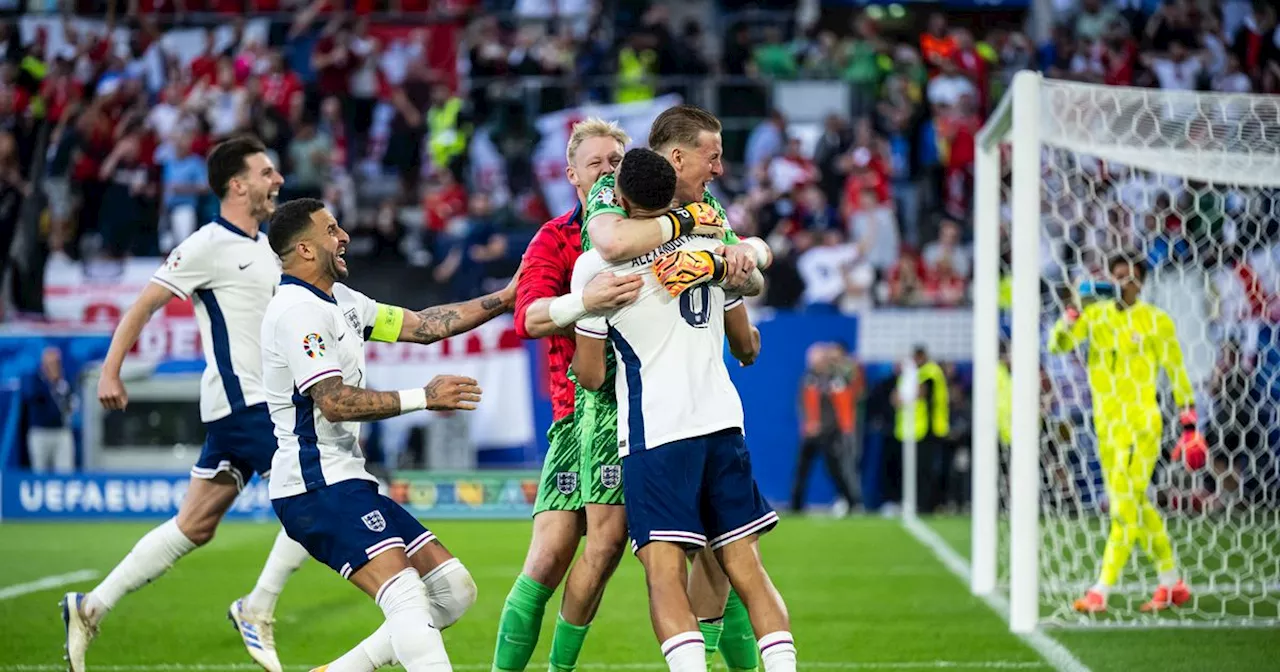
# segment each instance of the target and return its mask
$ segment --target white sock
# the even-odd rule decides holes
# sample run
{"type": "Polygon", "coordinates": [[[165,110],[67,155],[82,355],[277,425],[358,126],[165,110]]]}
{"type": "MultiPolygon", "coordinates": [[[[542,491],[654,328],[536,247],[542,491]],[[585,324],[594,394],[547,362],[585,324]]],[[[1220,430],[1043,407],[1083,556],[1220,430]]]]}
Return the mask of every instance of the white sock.
{"type": "MultiPolygon", "coordinates": [[[[475,585],[459,559],[454,558],[442,563],[422,578],[428,597],[432,626],[442,629],[456,621],[474,601],[476,594],[475,585]]],[[[336,660],[328,666],[328,672],[372,672],[378,668],[396,664],[389,626],[385,623],[353,649],[336,660]]]]}
{"type": "Polygon", "coordinates": [[[793,637],[789,631],[777,631],[760,638],[758,644],[760,648],[762,661],[765,672],[797,672],[797,656],[793,637]]]}
{"type": "Polygon", "coordinates": [[[274,612],[277,600],[291,574],[298,569],[309,556],[308,552],[297,542],[291,539],[282,528],[276,538],[256,585],[245,601],[245,609],[260,616],[271,616],[274,612]]]}
{"type": "Polygon", "coordinates": [[[181,532],[176,523],[176,519],[170,519],[149,532],[138,541],[130,552],[109,574],[104,580],[87,595],[84,604],[84,614],[92,623],[97,624],[124,594],[131,592],[158,578],[180,558],[195,549],[196,545],[181,532]]]}
{"type": "Polygon", "coordinates": [[[670,672],[705,672],[707,668],[704,638],[699,631],[691,631],[678,634],[661,643],[662,652],[668,663],[670,672]]]}
{"type": "Polygon", "coordinates": [[[1158,578],[1159,585],[1169,587],[1171,588],[1177,584],[1180,579],[1177,569],[1159,572],[1158,578]]]}
{"type": "Polygon", "coordinates": [[[1101,594],[1104,598],[1108,597],[1112,589],[1112,586],[1107,585],[1101,582],[1097,582],[1091,589],[1091,591],[1101,594]]]}
{"type": "Polygon", "coordinates": [[[431,626],[429,605],[425,588],[416,571],[409,567],[395,575],[379,588],[375,600],[384,613],[396,659],[410,672],[446,672],[452,670],[440,632],[431,626]]]}

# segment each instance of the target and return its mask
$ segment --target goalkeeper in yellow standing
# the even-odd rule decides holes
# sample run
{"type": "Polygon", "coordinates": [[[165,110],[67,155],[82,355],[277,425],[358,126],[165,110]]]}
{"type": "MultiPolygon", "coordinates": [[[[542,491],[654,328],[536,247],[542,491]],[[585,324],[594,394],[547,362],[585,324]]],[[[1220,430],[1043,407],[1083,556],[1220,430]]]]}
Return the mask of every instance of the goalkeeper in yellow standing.
{"type": "Polygon", "coordinates": [[[1162,310],[1138,299],[1147,272],[1144,264],[1128,254],[1111,258],[1108,267],[1116,288],[1116,299],[1094,303],[1080,311],[1070,308],[1049,334],[1050,353],[1065,353],[1087,340],[1089,344],[1088,369],[1099,458],[1110,506],[1110,530],[1097,583],[1073,604],[1077,612],[1098,613],[1106,611],[1108,598],[1136,542],[1157,567],[1159,584],[1151,600],[1142,606],[1142,611],[1158,611],[1186,603],[1192,595],[1179,575],[1176,559],[1164,522],[1146,494],[1161,448],[1163,421],[1157,397],[1158,372],[1163,368],[1172,383],[1174,399],[1180,410],[1182,434],[1172,455],[1194,469],[1204,465],[1206,445],[1198,430],[1192,384],[1187,374],[1172,319],[1162,310]]]}

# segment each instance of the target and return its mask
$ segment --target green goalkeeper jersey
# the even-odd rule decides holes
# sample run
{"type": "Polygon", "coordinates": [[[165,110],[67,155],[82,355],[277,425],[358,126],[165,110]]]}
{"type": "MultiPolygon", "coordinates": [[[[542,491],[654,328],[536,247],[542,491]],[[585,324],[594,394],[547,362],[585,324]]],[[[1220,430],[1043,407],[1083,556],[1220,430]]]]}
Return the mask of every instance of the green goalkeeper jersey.
{"type": "MultiPolygon", "coordinates": [[[[624,218],[629,215],[622,206],[617,194],[616,179],[612,173],[601,176],[589,191],[586,201],[581,234],[581,245],[583,253],[592,249],[587,225],[595,215],[610,213],[624,218]]],[[[612,348],[606,348],[606,376],[600,389],[594,392],[585,391],[589,394],[595,395],[598,403],[616,405],[616,398],[614,390],[615,360],[612,348]]],[[[740,242],[738,237],[729,226],[726,212],[723,206],[708,190],[704,190],[702,201],[714,207],[725,224],[724,244],[731,245],[740,242]]],[[[569,376],[576,386],[576,378],[571,369],[569,376]]]]}

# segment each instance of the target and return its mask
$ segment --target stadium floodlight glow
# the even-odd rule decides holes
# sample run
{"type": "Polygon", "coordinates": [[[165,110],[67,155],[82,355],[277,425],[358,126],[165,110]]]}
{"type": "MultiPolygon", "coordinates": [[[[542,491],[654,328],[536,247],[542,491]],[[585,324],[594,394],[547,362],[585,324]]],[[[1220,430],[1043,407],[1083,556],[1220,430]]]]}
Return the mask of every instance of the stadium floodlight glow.
{"type": "MultiPolygon", "coordinates": [[[[1258,309],[1258,296],[1280,297],[1280,273],[1249,275],[1234,263],[1274,248],[1272,229],[1280,219],[1280,96],[1206,93],[1104,86],[1053,80],[1022,71],[977,138],[974,205],[974,355],[971,590],[979,595],[1008,591],[1011,631],[1028,632],[1042,625],[1065,627],[1280,626],[1280,472],[1268,432],[1280,423],[1272,397],[1214,391],[1214,371],[1236,342],[1246,351],[1280,344],[1280,328],[1273,327],[1280,300],[1258,309]],[[1045,346],[1050,327],[1081,301],[1110,300],[1084,290],[1112,280],[1104,259],[1126,247],[1152,260],[1141,298],[1170,316],[1194,391],[1202,430],[1211,422],[1232,440],[1210,440],[1209,468],[1196,471],[1169,458],[1180,425],[1163,376],[1159,376],[1164,452],[1144,493],[1162,517],[1192,599],[1180,607],[1156,613],[1140,610],[1158,585],[1156,569],[1139,542],[1110,593],[1105,614],[1077,614],[1072,603],[1097,581],[1112,509],[1098,461],[1096,419],[1087,374],[1087,350],[1052,355],[1045,346]],[[1002,341],[1007,348],[1010,384],[1003,403],[996,384],[1002,341]],[[1009,447],[999,445],[1003,420],[1009,447]],[[1233,283],[1246,285],[1230,300],[1233,283]]],[[[1131,335],[1133,350],[1145,347],[1141,335],[1131,335]]],[[[1239,363],[1226,371],[1254,375],[1239,363]]]]}

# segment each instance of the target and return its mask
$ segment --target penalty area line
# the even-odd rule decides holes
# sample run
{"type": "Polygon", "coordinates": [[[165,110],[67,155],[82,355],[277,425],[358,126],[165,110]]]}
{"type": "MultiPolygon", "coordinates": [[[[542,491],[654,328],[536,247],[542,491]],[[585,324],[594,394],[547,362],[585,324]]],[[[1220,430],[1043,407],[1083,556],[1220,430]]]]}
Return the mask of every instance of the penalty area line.
{"type": "MultiPolygon", "coordinates": [[[[1006,661],[1002,660],[968,661],[933,660],[929,661],[836,662],[803,662],[805,669],[844,670],[1041,670],[1047,667],[1044,663],[1029,661],[1006,661]]],[[[99,672],[251,672],[261,670],[260,666],[248,663],[168,664],[119,665],[95,665],[93,669],[99,672]]],[[[646,663],[621,663],[579,664],[579,670],[668,670],[667,663],[650,662],[646,663]]],[[[44,664],[13,664],[0,666],[0,672],[65,672],[66,665],[44,664]]],[[[490,670],[491,666],[487,664],[462,664],[452,666],[456,670],[490,670]]],[[[314,669],[312,665],[285,665],[284,669],[289,671],[314,669]]],[[[546,663],[531,663],[535,666],[544,667],[546,663]]]]}
{"type": "MultiPolygon", "coordinates": [[[[967,562],[931,528],[916,518],[904,516],[902,520],[904,527],[917,541],[928,549],[947,569],[964,583],[967,589],[970,568],[967,562]]],[[[1024,634],[1012,633],[1036,652],[1051,666],[1060,672],[1090,672],[1089,668],[1079,661],[1064,645],[1038,629],[1030,633],[1024,634]]],[[[983,601],[1007,623],[1009,614],[1009,605],[1003,597],[998,595],[980,596],[983,601]]]]}
{"type": "Polygon", "coordinates": [[[12,599],[25,595],[94,579],[99,576],[99,571],[90,569],[83,569],[64,574],[48,576],[33,581],[0,588],[0,601],[12,599]]]}

